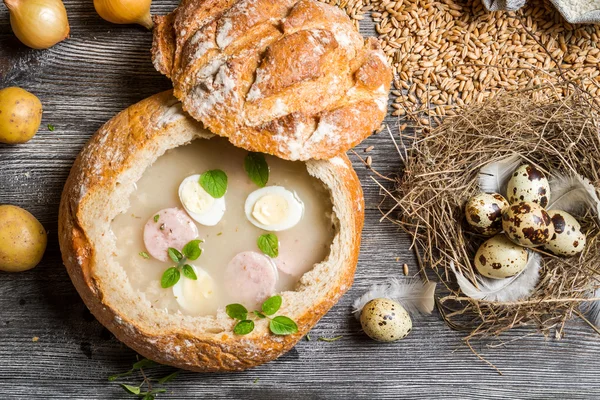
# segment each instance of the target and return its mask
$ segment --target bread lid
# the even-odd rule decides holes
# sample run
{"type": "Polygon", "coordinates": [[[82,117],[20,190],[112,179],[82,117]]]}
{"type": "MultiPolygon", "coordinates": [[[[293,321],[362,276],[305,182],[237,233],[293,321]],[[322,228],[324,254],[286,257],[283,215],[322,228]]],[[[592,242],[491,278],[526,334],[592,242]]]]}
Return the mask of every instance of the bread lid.
{"type": "Polygon", "coordinates": [[[153,57],[155,67],[173,81],[175,97],[182,101],[184,110],[214,133],[227,137],[236,146],[252,151],[266,153],[290,160],[327,159],[346,151],[364,139],[379,127],[385,116],[392,74],[378,41],[373,38],[364,40],[346,14],[338,8],[313,0],[183,0],[180,6],[169,15],[155,18],[153,57]]]}
{"type": "Polygon", "coordinates": [[[299,328],[298,333],[288,336],[277,336],[270,333],[267,320],[257,320],[254,331],[245,336],[233,335],[234,321],[222,310],[213,316],[187,316],[180,313],[168,313],[153,307],[143,294],[133,288],[124,269],[117,260],[115,239],[110,224],[115,217],[129,208],[129,198],[144,171],[168,150],[184,145],[197,138],[209,139],[213,135],[183,113],[179,102],[168,91],[151,97],[126,109],[104,125],[89,141],[77,158],[64,188],[59,211],[59,240],[64,263],[73,282],[84,301],[96,318],[122,341],[141,354],[158,362],[196,371],[222,371],[241,370],[273,359],[292,348],[335,303],[352,284],[360,243],[360,234],[364,220],[362,191],[356,175],[345,155],[326,160],[311,160],[306,163],[309,174],[319,179],[330,192],[333,206],[335,233],[329,256],[302,276],[295,290],[281,293],[283,304],[281,312],[295,320],[299,328]]]}

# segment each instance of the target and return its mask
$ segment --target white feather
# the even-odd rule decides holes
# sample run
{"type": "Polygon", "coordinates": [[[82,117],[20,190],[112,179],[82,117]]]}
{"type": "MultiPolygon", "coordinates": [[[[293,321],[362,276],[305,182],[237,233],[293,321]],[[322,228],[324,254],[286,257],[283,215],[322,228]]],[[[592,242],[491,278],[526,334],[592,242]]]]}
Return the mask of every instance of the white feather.
{"type": "Polygon", "coordinates": [[[477,276],[478,283],[478,287],[465,277],[460,270],[456,269],[452,261],[450,265],[456,277],[460,288],[465,295],[471,298],[479,300],[506,302],[515,301],[529,296],[534,290],[539,280],[539,273],[541,265],[541,259],[540,254],[529,251],[529,259],[524,270],[512,277],[503,279],[493,279],[477,276]]]}
{"type": "Polygon", "coordinates": [[[392,278],[389,283],[373,285],[365,294],[355,300],[353,304],[353,311],[358,319],[363,308],[369,301],[378,298],[385,298],[398,301],[411,315],[419,313],[429,314],[433,311],[434,305],[434,296],[436,283],[432,282],[424,283],[418,279],[411,279],[402,281],[392,278]]]}
{"type": "Polygon", "coordinates": [[[583,215],[590,207],[600,218],[600,201],[596,189],[589,180],[577,174],[570,175],[557,175],[553,177],[550,183],[551,201],[547,209],[558,209],[577,214],[583,215]]]}
{"type": "MultiPolygon", "coordinates": [[[[589,302],[589,306],[588,313],[589,321],[595,325],[596,327],[600,328],[600,300],[595,300],[597,301],[589,302]]],[[[593,296],[595,298],[600,298],[600,288],[597,288],[593,296]]]]}
{"type": "Polygon", "coordinates": [[[512,174],[521,162],[521,157],[518,155],[512,155],[498,161],[487,164],[480,169],[478,181],[480,189],[484,192],[489,193],[504,193],[509,180],[512,174]]]}

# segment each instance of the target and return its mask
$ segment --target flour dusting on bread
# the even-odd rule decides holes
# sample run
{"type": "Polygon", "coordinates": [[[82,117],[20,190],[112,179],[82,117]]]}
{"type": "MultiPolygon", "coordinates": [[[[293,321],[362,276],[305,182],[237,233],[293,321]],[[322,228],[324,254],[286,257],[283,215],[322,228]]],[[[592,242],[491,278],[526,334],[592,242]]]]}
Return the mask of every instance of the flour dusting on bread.
{"type": "Polygon", "coordinates": [[[171,105],[170,105],[163,115],[157,120],[157,127],[164,127],[168,125],[186,117],[183,111],[181,103],[178,101],[171,105]]]}
{"type": "Polygon", "coordinates": [[[176,95],[182,102],[184,110],[216,134],[227,137],[235,145],[248,150],[272,154],[284,159],[299,160],[330,158],[349,149],[379,128],[387,110],[387,96],[391,83],[391,70],[376,39],[363,39],[345,13],[338,8],[313,0],[231,0],[210,8],[214,0],[195,0],[182,3],[170,16],[158,19],[154,37],[154,61],[157,69],[172,78],[176,95]],[[279,119],[291,114],[300,114],[314,123],[304,125],[301,135],[296,134],[298,128],[282,127],[279,119]],[[184,26],[186,34],[170,36],[165,33],[184,26]],[[370,101],[375,107],[364,107],[363,103],[370,101]],[[303,132],[307,126],[313,126],[313,132],[303,132]],[[163,64],[174,59],[172,68],[163,64]],[[324,117],[329,125],[320,125],[324,117]],[[337,119],[327,117],[336,113],[337,119]]]}

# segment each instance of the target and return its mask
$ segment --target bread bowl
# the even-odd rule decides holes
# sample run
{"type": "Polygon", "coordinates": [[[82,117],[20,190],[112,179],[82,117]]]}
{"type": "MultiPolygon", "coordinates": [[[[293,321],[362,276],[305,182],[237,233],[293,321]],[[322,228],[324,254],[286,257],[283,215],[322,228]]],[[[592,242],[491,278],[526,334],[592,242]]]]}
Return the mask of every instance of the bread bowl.
{"type": "Polygon", "coordinates": [[[157,94],[121,112],[98,131],[78,156],[64,189],[59,214],[59,238],[64,263],[80,295],[93,314],[122,341],[141,354],[155,361],[194,371],[238,371],[269,361],[289,350],[333,306],[352,283],[358,257],[364,213],[361,185],[344,152],[378,129],[385,115],[392,73],[376,40],[363,40],[346,15],[337,8],[312,0],[184,0],[172,14],[155,18],[153,57],[155,67],[173,81],[174,91],[157,94]],[[250,192],[240,175],[241,161],[227,171],[244,190],[208,196],[200,168],[210,169],[245,151],[268,154],[269,162],[287,171],[295,190],[289,191],[284,186],[269,186],[250,192]],[[243,298],[254,310],[266,296],[277,293],[283,298],[280,313],[296,321],[298,332],[283,337],[270,332],[267,319],[256,318],[254,331],[245,335],[233,332],[237,322],[226,314],[225,305],[243,298]],[[179,278],[187,265],[176,264],[177,278],[168,284],[151,276],[174,255],[187,239],[199,240],[199,230],[219,249],[189,268],[198,276],[179,278]],[[263,231],[287,231],[278,243],[289,250],[288,260],[297,267],[291,270],[278,254],[256,254],[252,240],[263,231]],[[248,219],[239,232],[226,218],[248,219]],[[174,173],[149,190],[158,174],[174,173]],[[207,207],[215,214],[197,214],[195,206],[207,207]],[[141,260],[137,253],[150,261],[138,268],[141,260]],[[203,301],[211,306],[188,307],[203,301]],[[187,203],[192,192],[197,202],[187,203]],[[160,289],[172,287],[172,295],[160,289]],[[281,206],[286,212],[272,212],[281,206]]]}
{"type": "Polygon", "coordinates": [[[180,104],[169,91],[151,97],[126,109],[103,126],[92,138],[75,161],[62,195],[59,219],[60,246],[66,268],[84,302],[99,321],[114,333],[116,337],[141,354],[158,362],[196,371],[232,371],[241,370],[272,360],[291,348],[337,301],[352,283],[360,245],[360,234],[364,220],[362,191],[358,180],[346,156],[340,155],[329,160],[310,160],[305,163],[308,173],[321,181],[330,193],[335,219],[335,233],[328,257],[302,276],[295,290],[283,292],[282,312],[295,320],[299,328],[298,333],[286,337],[270,334],[266,320],[258,320],[254,331],[245,337],[232,334],[234,321],[221,310],[215,315],[196,317],[152,308],[139,291],[133,290],[124,269],[116,260],[114,237],[111,233],[111,221],[119,214],[128,210],[129,197],[145,170],[167,151],[195,140],[208,140],[213,135],[182,112],[180,104]]]}

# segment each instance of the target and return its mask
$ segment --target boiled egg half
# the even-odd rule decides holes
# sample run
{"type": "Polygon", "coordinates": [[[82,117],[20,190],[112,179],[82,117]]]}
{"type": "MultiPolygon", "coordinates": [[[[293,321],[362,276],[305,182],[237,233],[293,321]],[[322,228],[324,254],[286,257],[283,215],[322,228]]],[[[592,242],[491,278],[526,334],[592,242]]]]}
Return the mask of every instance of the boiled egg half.
{"type": "Polygon", "coordinates": [[[192,265],[192,268],[196,274],[198,280],[193,280],[186,277],[182,274],[178,282],[173,287],[173,295],[182,309],[192,314],[200,314],[207,308],[207,299],[211,298],[214,292],[214,282],[211,276],[203,269],[192,265]]]}
{"type": "Polygon", "coordinates": [[[271,231],[282,231],[293,227],[300,221],[303,215],[304,207],[302,201],[298,198],[296,194],[280,186],[269,186],[257,190],[251,193],[247,198],[245,204],[245,213],[249,221],[256,226],[264,230],[271,231]]]}
{"type": "Polygon", "coordinates": [[[213,226],[219,223],[223,216],[226,210],[225,197],[215,198],[210,195],[199,183],[200,175],[196,174],[188,177],[183,180],[179,187],[179,197],[182,204],[186,211],[194,220],[203,225],[208,226],[213,226]]]}

